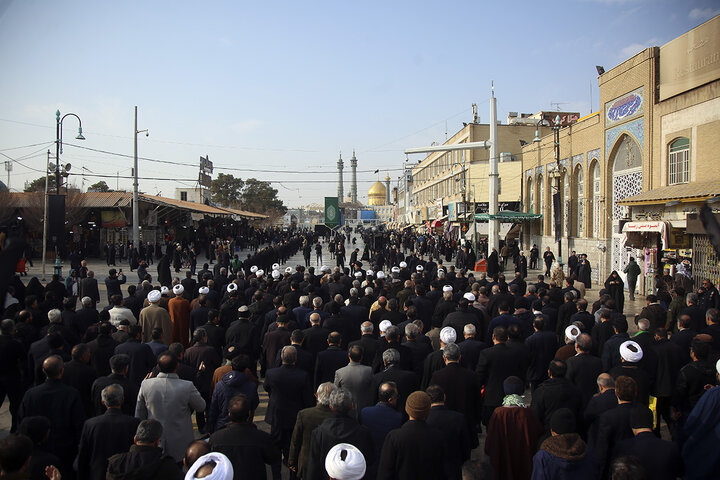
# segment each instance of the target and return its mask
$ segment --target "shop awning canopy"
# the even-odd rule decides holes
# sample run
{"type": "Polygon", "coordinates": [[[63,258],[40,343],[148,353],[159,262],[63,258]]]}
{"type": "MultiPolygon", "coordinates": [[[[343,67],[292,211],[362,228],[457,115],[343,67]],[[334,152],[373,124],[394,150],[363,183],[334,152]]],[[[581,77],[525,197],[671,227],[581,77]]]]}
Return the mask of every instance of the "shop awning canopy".
{"type": "Polygon", "coordinates": [[[655,233],[659,234],[661,239],[662,249],[667,248],[668,227],[667,222],[661,221],[637,221],[633,222],[626,222],[623,226],[622,231],[623,235],[623,244],[629,243],[632,245],[641,246],[645,246],[645,240],[648,234],[655,233]]]}
{"type": "Polygon", "coordinates": [[[542,218],[542,214],[529,213],[512,211],[499,211],[496,215],[491,215],[487,213],[475,214],[475,220],[478,221],[498,220],[502,222],[527,222],[542,218]]]}
{"type": "Polygon", "coordinates": [[[661,204],[671,201],[690,202],[700,202],[712,198],[720,196],[720,183],[716,182],[699,182],[666,186],[652,189],[630,197],[618,201],[619,205],[629,206],[661,204]]]}
{"type": "Polygon", "coordinates": [[[448,217],[446,216],[439,218],[432,221],[430,225],[431,228],[434,228],[442,226],[444,222],[448,217]]]}

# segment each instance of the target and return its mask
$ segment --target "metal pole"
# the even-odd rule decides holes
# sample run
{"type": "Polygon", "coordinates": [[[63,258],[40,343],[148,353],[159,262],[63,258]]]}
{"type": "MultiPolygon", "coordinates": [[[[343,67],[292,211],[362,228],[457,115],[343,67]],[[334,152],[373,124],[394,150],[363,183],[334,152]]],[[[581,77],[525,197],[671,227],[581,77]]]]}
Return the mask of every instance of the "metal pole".
{"type": "Polygon", "coordinates": [[[490,218],[488,221],[488,252],[491,252],[493,248],[499,248],[498,234],[499,230],[498,220],[493,218],[497,214],[498,204],[498,139],[497,116],[497,105],[493,86],[490,102],[490,113],[489,168],[489,214],[490,218]]]}
{"type": "Polygon", "coordinates": [[[46,281],[46,262],[47,246],[48,224],[48,186],[49,182],[48,180],[49,174],[48,170],[49,166],[50,150],[48,149],[47,153],[45,175],[44,207],[43,216],[43,226],[42,261],[42,282],[46,281]]]}
{"type": "Polygon", "coordinates": [[[61,139],[61,127],[60,112],[58,109],[56,112],[56,167],[55,171],[56,183],[56,192],[59,196],[60,192],[61,179],[60,168],[60,161],[61,139]]]}
{"type": "Polygon", "coordinates": [[[137,106],[135,106],[134,113],[134,157],[133,180],[133,196],[132,211],[133,233],[133,245],[135,248],[139,248],[139,216],[138,193],[138,145],[137,136],[138,132],[137,125],[137,106]]]}
{"type": "MultiPolygon", "coordinates": [[[[560,142],[559,140],[560,120],[558,115],[555,120],[554,132],[556,168],[557,176],[557,194],[561,197],[561,177],[562,175],[560,169],[560,142]]],[[[560,227],[560,231],[558,237],[558,262],[561,269],[563,265],[562,258],[562,231],[563,227],[561,218],[560,227]]],[[[560,215],[560,209],[555,214],[560,215]]],[[[562,210],[562,201],[559,206],[562,210]]],[[[555,223],[557,227],[557,222],[555,222],[555,223]]]]}

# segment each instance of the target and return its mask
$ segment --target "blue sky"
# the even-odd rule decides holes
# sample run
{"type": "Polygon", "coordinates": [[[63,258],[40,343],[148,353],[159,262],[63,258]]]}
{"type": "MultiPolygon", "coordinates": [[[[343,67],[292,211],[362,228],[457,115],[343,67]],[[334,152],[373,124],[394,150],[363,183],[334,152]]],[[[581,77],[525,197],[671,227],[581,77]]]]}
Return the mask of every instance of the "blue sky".
{"type": "MultiPolygon", "coordinates": [[[[561,109],[587,114],[598,107],[596,64],[612,67],[647,46],[664,44],[720,12],[718,0],[581,0],[546,2],[427,1],[343,2],[286,1],[266,2],[230,1],[125,1],[121,2],[0,0],[0,153],[15,160],[9,183],[14,191],[43,174],[46,148],[54,149],[56,109],[81,116],[88,148],[133,155],[133,106],[139,107],[139,129],[149,128],[150,137],[139,136],[139,156],[184,164],[188,166],[140,161],[139,176],[169,180],[140,180],[140,191],[174,197],[175,187],[193,187],[199,156],[209,155],[218,172],[272,181],[287,206],[304,205],[337,193],[335,162],[341,150],[346,161],[345,192],[349,191],[349,158],[354,148],[359,161],[359,195],[362,202],[378,168],[396,178],[405,160],[403,149],[443,141],[471,119],[471,104],[477,102],[482,123],[487,121],[490,83],[494,80],[500,119],[505,119],[508,111],[532,112],[551,109],[551,102],[562,102],[561,109]]],[[[102,178],[89,175],[129,176],[133,159],[66,146],[61,161],[73,164],[71,182],[84,189],[102,178]]],[[[76,121],[68,117],[62,130],[66,141],[76,135],[76,121]]],[[[110,186],[131,189],[130,179],[104,178],[110,186]]],[[[8,174],[0,168],[0,177],[6,183],[8,174]]]]}

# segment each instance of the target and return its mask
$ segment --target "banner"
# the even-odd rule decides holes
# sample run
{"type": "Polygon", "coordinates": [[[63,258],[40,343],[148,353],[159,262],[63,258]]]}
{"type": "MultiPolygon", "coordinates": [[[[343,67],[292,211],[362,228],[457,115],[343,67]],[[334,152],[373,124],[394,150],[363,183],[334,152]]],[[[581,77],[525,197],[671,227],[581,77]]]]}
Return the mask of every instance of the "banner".
{"type": "Polygon", "coordinates": [[[559,242],[561,237],[562,231],[562,225],[560,199],[560,192],[554,193],[552,198],[553,202],[553,218],[555,238],[555,243],[559,242]]]}
{"type": "Polygon", "coordinates": [[[115,210],[102,210],[101,213],[101,227],[106,228],[122,228],[127,226],[127,222],[122,212],[115,210]]]}
{"type": "Polygon", "coordinates": [[[333,228],[339,225],[340,217],[338,205],[338,197],[325,197],[325,220],[324,222],[327,227],[333,228]]]}

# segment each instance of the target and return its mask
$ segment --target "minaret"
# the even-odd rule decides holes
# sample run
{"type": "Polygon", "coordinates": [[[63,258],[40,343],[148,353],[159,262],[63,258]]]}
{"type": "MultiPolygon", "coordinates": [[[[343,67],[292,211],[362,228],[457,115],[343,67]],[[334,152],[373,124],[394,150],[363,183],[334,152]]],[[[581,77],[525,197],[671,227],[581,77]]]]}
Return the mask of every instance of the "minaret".
{"type": "Polygon", "coordinates": [[[337,190],[338,202],[341,203],[343,202],[343,162],[341,152],[337,163],[338,173],[338,186],[337,190]]]}
{"type": "Polygon", "coordinates": [[[351,203],[357,203],[357,160],[355,155],[355,151],[353,149],[353,154],[350,161],[351,169],[351,175],[350,198],[351,203]]]}
{"type": "Polygon", "coordinates": [[[390,206],[391,202],[390,181],[389,171],[386,175],[385,181],[386,189],[386,199],[385,204],[390,206]]]}

